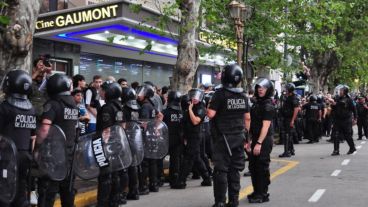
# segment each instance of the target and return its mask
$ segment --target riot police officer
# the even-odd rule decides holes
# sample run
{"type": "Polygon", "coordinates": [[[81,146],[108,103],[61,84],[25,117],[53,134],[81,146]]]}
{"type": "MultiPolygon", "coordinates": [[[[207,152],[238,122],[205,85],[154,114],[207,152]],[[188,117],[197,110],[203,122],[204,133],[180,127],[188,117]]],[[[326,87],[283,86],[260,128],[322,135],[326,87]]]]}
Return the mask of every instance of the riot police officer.
{"type": "Polygon", "coordinates": [[[9,204],[5,204],[0,201],[0,206],[4,207],[13,206],[26,207],[30,206],[26,196],[27,192],[27,177],[30,167],[31,137],[34,139],[36,124],[36,115],[35,110],[32,105],[27,96],[32,93],[32,86],[31,88],[32,81],[31,77],[23,70],[14,70],[7,73],[4,80],[3,87],[3,91],[6,95],[5,100],[0,105],[0,134],[11,139],[14,142],[18,152],[17,157],[17,166],[18,170],[16,192],[14,200],[9,204]]]}
{"type": "Polygon", "coordinates": [[[357,114],[358,120],[357,118],[358,134],[358,140],[362,140],[363,135],[363,131],[365,136],[368,140],[368,125],[367,121],[368,117],[368,107],[364,96],[360,96],[358,99],[358,102],[356,107],[357,109],[357,114]]]}
{"type": "MultiPolygon", "coordinates": [[[[68,168],[70,168],[73,157],[73,151],[76,135],[76,128],[78,121],[78,116],[79,110],[71,94],[71,81],[65,74],[54,74],[48,79],[46,87],[48,95],[51,98],[44,104],[44,110],[41,121],[42,125],[49,125],[53,124],[59,126],[65,134],[66,138],[67,164],[68,168]]],[[[74,198],[75,194],[74,189],[69,187],[70,183],[70,179],[75,179],[68,176],[63,181],[54,181],[46,177],[41,177],[38,181],[38,206],[43,207],[49,207],[53,206],[57,192],[59,193],[62,206],[74,206],[74,198]]]]}
{"type": "Polygon", "coordinates": [[[283,104],[281,109],[283,117],[283,125],[282,129],[284,130],[283,136],[284,134],[284,141],[283,139],[284,147],[284,153],[278,156],[281,157],[290,157],[291,155],[295,155],[295,152],[293,144],[293,139],[292,137],[295,132],[295,123],[299,110],[299,100],[297,96],[294,92],[296,86],[292,83],[288,83],[286,86],[287,96],[285,101],[283,104]]]}
{"type": "Polygon", "coordinates": [[[189,105],[187,110],[183,112],[184,134],[184,138],[186,139],[187,143],[179,177],[178,182],[171,186],[171,188],[178,189],[186,189],[186,179],[188,175],[192,169],[193,165],[195,164],[203,180],[201,184],[203,186],[212,186],[212,181],[206,167],[200,155],[200,148],[201,140],[203,139],[202,134],[202,130],[201,126],[204,119],[206,115],[206,109],[203,102],[203,92],[199,89],[191,89],[188,94],[190,101],[189,105]]]}
{"type": "MultiPolygon", "coordinates": [[[[106,104],[99,109],[97,113],[96,126],[96,130],[97,134],[102,134],[105,129],[112,126],[116,124],[121,124],[123,121],[123,116],[122,107],[119,99],[121,95],[122,90],[119,84],[114,82],[106,81],[101,85],[100,96],[105,100],[106,104]]],[[[122,194],[123,190],[119,182],[121,172],[122,173],[127,173],[123,171],[114,172],[110,172],[107,168],[100,168],[100,174],[98,178],[97,207],[103,207],[107,206],[116,207],[124,203],[124,199],[122,194]]]]}
{"type": "MultiPolygon", "coordinates": [[[[158,160],[154,159],[144,158],[144,159],[141,165],[141,172],[139,176],[139,190],[141,195],[147,194],[151,191],[152,192],[159,192],[158,169],[158,160]],[[148,187],[147,179],[149,176],[149,185],[148,187]]],[[[151,85],[147,84],[137,89],[137,93],[138,101],[140,105],[139,115],[139,119],[144,121],[148,121],[157,118],[162,119],[162,115],[155,107],[151,100],[154,96],[154,89],[151,85]]]]}
{"type": "MultiPolygon", "coordinates": [[[[138,121],[139,117],[139,111],[140,107],[138,103],[137,102],[137,96],[135,91],[133,88],[129,88],[125,87],[126,88],[122,88],[122,94],[121,98],[123,106],[123,109],[124,121],[128,122],[133,121],[138,121]]],[[[127,185],[126,181],[127,183],[128,181],[128,190],[129,189],[128,193],[125,197],[129,200],[139,200],[138,181],[138,167],[136,166],[130,166],[128,169],[128,179],[127,181],[123,173],[121,178],[120,176],[121,182],[120,183],[123,188],[127,185]]]]}
{"type": "Polygon", "coordinates": [[[302,107],[305,112],[306,121],[307,129],[310,141],[307,143],[313,143],[318,142],[319,136],[318,130],[316,129],[319,129],[319,123],[321,122],[322,112],[320,106],[317,102],[317,96],[313,95],[309,97],[309,103],[306,104],[302,107]]]}
{"type": "Polygon", "coordinates": [[[352,100],[348,94],[349,92],[349,87],[345,85],[337,86],[337,92],[340,94],[336,98],[336,100],[330,99],[332,107],[334,118],[333,132],[334,136],[333,138],[334,142],[334,152],[330,155],[334,156],[339,155],[339,150],[340,138],[345,139],[347,142],[350,148],[347,154],[353,154],[356,150],[354,142],[352,138],[352,123],[353,125],[352,117],[352,113],[354,118],[355,123],[357,118],[356,108],[352,100]]]}
{"type": "Polygon", "coordinates": [[[174,91],[170,91],[168,94],[168,103],[167,107],[163,112],[163,116],[164,116],[163,120],[168,127],[169,131],[169,152],[170,158],[169,173],[170,185],[174,185],[178,181],[179,177],[181,158],[183,150],[184,144],[182,136],[182,124],[183,115],[180,106],[180,100],[181,96],[180,92],[174,91]]]}
{"type": "Polygon", "coordinates": [[[216,91],[211,100],[208,110],[207,115],[211,120],[211,124],[213,140],[213,156],[214,170],[213,174],[214,182],[214,191],[215,203],[214,207],[220,207],[225,206],[226,197],[226,193],[228,189],[228,198],[229,202],[226,206],[234,207],[238,205],[240,186],[240,173],[245,167],[245,155],[244,150],[245,136],[250,127],[250,117],[248,99],[242,89],[237,86],[241,82],[243,75],[242,70],[239,66],[234,64],[225,66],[221,75],[222,88],[216,91]]]}
{"type": "Polygon", "coordinates": [[[270,183],[270,172],[269,168],[270,162],[270,154],[272,150],[273,142],[273,138],[272,121],[275,115],[275,109],[271,98],[274,92],[274,87],[272,82],[265,78],[259,78],[255,84],[255,93],[256,101],[251,110],[251,115],[252,119],[250,128],[251,142],[246,144],[246,149],[250,155],[249,160],[249,167],[251,174],[251,178],[254,190],[252,194],[248,196],[249,203],[261,203],[269,201],[268,187],[270,183]]]}

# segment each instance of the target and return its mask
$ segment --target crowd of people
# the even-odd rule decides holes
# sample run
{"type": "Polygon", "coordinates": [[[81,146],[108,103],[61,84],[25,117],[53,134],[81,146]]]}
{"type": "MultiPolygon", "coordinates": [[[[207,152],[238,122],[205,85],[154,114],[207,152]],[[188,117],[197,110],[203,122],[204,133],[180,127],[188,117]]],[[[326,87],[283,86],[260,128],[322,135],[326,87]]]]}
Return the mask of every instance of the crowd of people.
{"type": "MultiPolygon", "coordinates": [[[[57,125],[65,133],[66,168],[69,174],[60,180],[53,179],[53,175],[48,174],[37,177],[38,207],[52,207],[58,192],[63,207],[74,207],[75,190],[73,184],[76,176],[72,174],[72,167],[76,137],[92,133],[102,136],[112,125],[134,122],[138,123],[143,131],[147,129],[147,123],[151,120],[163,121],[168,129],[169,176],[165,180],[163,170],[163,158],[154,158],[146,156],[141,162],[114,170],[104,166],[109,165],[107,157],[95,157],[99,164],[97,207],[113,207],[126,204],[128,200],[138,200],[143,195],[158,191],[166,180],[172,189],[185,189],[188,176],[192,172],[192,179],[202,179],[201,186],[213,186],[215,201],[214,207],[234,207],[239,206],[240,174],[245,168],[246,156],[249,161],[249,172],[254,190],[248,197],[249,203],[261,203],[269,201],[268,187],[270,183],[270,156],[274,142],[274,131],[278,131],[280,135],[279,144],[284,144],[284,153],[279,157],[289,157],[295,155],[294,144],[306,138],[312,143],[318,142],[322,135],[331,136],[334,143],[333,155],[338,155],[340,141],[346,140],[350,146],[349,155],[356,150],[352,138],[352,124],[357,120],[359,128],[359,138],[362,139],[362,129],[367,137],[367,107],[364,97],[357,97],[358,104],[349,96],[347,85],[339,86],[334,97],[328,94],[324,96],[311,94],[301,99],[295,92],[295,86],[291,83],[287,84],[280,97],[276,96],[272,81],[265,78],[259,78],[255,81],[253,90],[248,95],[238,86],[243,76],[241,68],[236,65],[228,65],[223,68],[221,79],[222,86],[215,89],[211,84],[205,84],[198,88],[193,88],[186,95],[163,86],[161,90],[150,81],[140,84],[136,82],[129,84],[127,80],[122,78],[116,81],[113,77],[94,76],[92,82],[88,84],[83,76],[78,74],[72,77],[58,73],[51,75],[51,70],[44,58],[35,60],[31,76],[20,70],[10,71],[5,78],[3,90],[6,95],[5,100],[0,106],[0,135],[13,138],[18,151],[18,183],[15,198],[9,205],[0,201],[1,206],[14,206],[23,207],[30,206],[26,195],[29,190],[28,174],[30,167],[30,155],[42,141],[42,133],[50,130],[50,126],[57,125]],[[17,119],[19,115],[31,117],[26,119],[17,119]]],[[[92,140],[94,144],[99,142],[98,138],[92,140]]]]}

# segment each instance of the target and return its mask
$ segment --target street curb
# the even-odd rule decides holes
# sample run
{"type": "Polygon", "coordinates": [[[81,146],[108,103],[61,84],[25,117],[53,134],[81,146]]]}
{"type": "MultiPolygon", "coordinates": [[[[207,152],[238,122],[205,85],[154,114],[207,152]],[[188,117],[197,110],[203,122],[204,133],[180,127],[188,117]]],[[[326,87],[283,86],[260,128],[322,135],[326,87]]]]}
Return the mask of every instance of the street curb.
{"type": "MultiPolygon", "coordinates": [[[[94,204],[97,202],[97,189],[95,190],[93,190],[82,193],[76,195],[74,203],[75,205],[75,207],[83,207],[94,204]]],[[[59,198],[55,202],[54,207],[61,207],[61,203],[59,198]]],[[[168,176],[169,173],[168,169],[165,169],[164,171],[164,175],[167,176],[168,176]]]]}
{"type": "MultiPolygon", "coordinates": [[[[95,204],[97,200],[97,190],[93,190],[89,191],[82,193],[76,195],[74,203],[75,205],[75,207],[86,207],[84,206],[95,204]]],[[[61,207],[61,204],[60,199],[57,199],[54,205],[54,207],[61,207]]]]}

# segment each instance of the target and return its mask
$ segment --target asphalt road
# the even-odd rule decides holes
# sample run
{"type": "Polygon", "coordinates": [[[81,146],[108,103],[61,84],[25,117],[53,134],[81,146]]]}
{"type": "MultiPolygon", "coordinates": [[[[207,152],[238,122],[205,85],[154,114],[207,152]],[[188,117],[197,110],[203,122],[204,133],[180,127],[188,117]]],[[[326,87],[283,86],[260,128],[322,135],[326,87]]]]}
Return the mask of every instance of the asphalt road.
{"type": "MultiPolygon", "coordinates": [[[[248,177],[242,177],[241,182],[242,188],[240,206],[247,206],[251,205],[264,206],[301,207],[305,206],[362,207],[368,206],[368,141],[357,141],[354,135],[355,145],[359,148],[356,154],[352,155],[345,155],[348,150],[347,142],[340,144],[340,156],[330,157],[333,145],[325,141],[326,137],[317,144],[303,144],[295,145],[296,149],[296,156],[288,159],[279,159],[277,156],[282,153],[283,147],[279,145],[275,146],[272,153],[273,160],[271,164],[272,178],[272,182],[270,186],[270,202],[262,204],[249,204],[245,196],[252,192],[250,178],[248,177]]],[[[152,207],[209,207],[213,205],[214,201],[212,187],[200,187],[200,180],[194,180],[188,179],[188,187],[184,190],[173,190],[169,188],[167,184],[161,188],[159,193],[151,193],[145,196],[141,196],[140,201],[130,201],[124,206],[139,207],[147,206],[152,207]]]]}

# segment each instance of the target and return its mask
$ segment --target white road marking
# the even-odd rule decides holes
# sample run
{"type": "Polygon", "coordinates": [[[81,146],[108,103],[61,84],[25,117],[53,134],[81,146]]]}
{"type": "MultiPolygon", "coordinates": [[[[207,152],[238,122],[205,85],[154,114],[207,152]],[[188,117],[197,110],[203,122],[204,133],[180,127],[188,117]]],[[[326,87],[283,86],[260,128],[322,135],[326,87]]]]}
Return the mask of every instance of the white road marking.
{"type": "Polygon", "coordinates": [[[363,146],[366,142],[367,141],[362,141],[361,143],[363,146]]]}
{"type": "Polygon", "coordinates": [[[355,155],[357,154],[357,151],[356,151],[352,154],[355,155]]]}
{"type": "Polygon", "coordinates": [[[330,175],[333,176],[338,176],[340,174],[341,170],[336,170],[330,175]]]}
{"type": "Polygon", "coordinates": [[[350,159],[345,159],[341,164],[341,165],[345,166],[343,165],[348,165],[350,161],[350,159]]]}
{"type": "Polygon", "coordinates": [[[360,145],[355,148],[357,149],[361,149],[363,147],[360,145]]]}
{"type": "Polygon", "coordinates": [[[318,189],[310,198],[308,201],[308,202],[312,202],[313,203],[318,202],[318,201],[322,196],[325,192],[327,190],[325,189],[318,189]]]}

